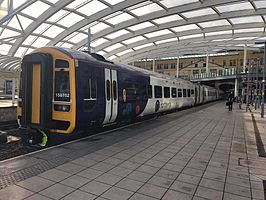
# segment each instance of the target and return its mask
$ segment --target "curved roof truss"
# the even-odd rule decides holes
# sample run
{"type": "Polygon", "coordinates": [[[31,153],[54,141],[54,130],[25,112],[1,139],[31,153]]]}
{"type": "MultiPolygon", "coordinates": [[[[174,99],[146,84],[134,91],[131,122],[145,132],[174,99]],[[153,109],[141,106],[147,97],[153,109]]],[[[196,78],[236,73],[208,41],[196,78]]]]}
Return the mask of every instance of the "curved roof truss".
{"type": "Polygon", "coordinates": [[[13,5],[14,9],[0,20],[0,58],[1,64],[0,69],[17,70],[17,65],[21,57],[39,47],[46,46],[58,46],[76,49],[87,49],[88,37],[88,28],[90,31],[91,51],[102,55],[109,59],[125,63],[144,58],[159,58],[193,53],[198,54],[230,50],[242,50],[245,44],[252,50],[260,50],[261,45],[255,45],[255,41],[266,39],[265,31],[266,27],[266,0],[185,0],[181,1],[171,0],[21,0],[20,5],[13,5]]]}

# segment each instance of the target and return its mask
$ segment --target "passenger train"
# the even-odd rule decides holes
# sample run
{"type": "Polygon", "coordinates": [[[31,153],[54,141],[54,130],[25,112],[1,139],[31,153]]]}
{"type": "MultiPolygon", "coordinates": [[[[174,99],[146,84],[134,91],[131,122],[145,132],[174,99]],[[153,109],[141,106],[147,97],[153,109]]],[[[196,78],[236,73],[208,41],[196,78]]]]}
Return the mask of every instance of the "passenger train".
{"type": "Polygon", "coordinates": [[[150,115],[163,113],[185,107],[188,107],[216,100],[221,97],[222,92],[208,86],[196,84],[183,80],[131,66],[128,65],[118,64],[105,60],[102,56],[74,50],[54,47],[44,47],[36,50],[23,58],[21,66],[22,70],[20,80],[19,102],[17,109],[17,117],[21,126],[27,129],[33,139],[41,138],[43,147],[47,142],[47,133],[50,138],[56,135],[73,135],[77,130],[81,130],[89,127],[105,126],[150,115]]]}

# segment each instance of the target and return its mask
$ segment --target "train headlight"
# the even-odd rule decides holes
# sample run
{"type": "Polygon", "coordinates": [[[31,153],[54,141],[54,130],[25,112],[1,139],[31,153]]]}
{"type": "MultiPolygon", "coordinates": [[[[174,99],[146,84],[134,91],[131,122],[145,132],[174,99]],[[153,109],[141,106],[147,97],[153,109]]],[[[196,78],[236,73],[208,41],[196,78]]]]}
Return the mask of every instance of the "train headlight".
{"type": "Polygon", "coordinates": [[[56,111],[69,112],[70,110],[70,105],[54,105],[54,110],[56,111]]]}

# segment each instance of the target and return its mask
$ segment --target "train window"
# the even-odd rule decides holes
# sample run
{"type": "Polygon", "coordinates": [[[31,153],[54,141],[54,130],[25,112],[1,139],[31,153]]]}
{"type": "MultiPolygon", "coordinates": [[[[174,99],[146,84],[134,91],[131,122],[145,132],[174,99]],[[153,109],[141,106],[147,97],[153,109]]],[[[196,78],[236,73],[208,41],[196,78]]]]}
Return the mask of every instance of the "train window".
{"type": "Polygon", "coordinates": [[[97,95],[97,87],[96,80],[94,79],[88,79],[86,84],[84,84],[84,99],[96,99],[97,95]]]}
{"type": "Polygon", "coordinates": [[[162,87],[160,86],[154,86],[155,96],[155,98],[162,98],[162,87]]]}
{"type": "Polygon", "coordinates": [[[171,88],[172,96],[172,98],[176,98],[177,96],[177,92],[176,88],[171,88]]]}
{"type": "Polygon", "coordinates": [[[96,99],[97,93],[97,87],[96,80],[94,79],[91,80],[91,86],[90,84],[91,88],[91,97],[92,99],[96,99]]]}
{"type": "Polygon", "coordinates": [[[188,97],[192,96],[190,94],[190,89],[187,89],[187,97],[188,97]]]}
{"type": "Polygon", "coordinates": [[[54,96],[54,100],[57,101],[65,101],[69,102],[70,100],[70,87],[69,76],[69,72],[67,71],[55,71],[55,83],[54,96]]]}
{"type": "Polygon", "coordinates": [[[127,100],[139,100],[139,99],[143,97],[139,94],[141,94],[141,90],[139,89],[139,85],[137,84],[132,83],[128,82],[126,84],[126,90],[127,100]]]}
{"type": "Polygon", "coordinates": [[[164,98],[170,98],[170,88],[168,87],[164,87],[164,98]]]}
{"type": "Polygon", "coordinates": [[[147,92],[149,100],[150,99],[152,98],[152,86],[150,85],[147,86],[147,92]]]}
{"type": "Polygon", "coordinates": [[[191,89],[191,95],[194,95],[194,89],[191,89]]]}
{"type": "Polygon", "coordinates": [[[113,86],[112,84],[113,88],[113,94],[114,100],[117,100],[117,86],[116,81],[113,81],[113,86]]]}
{"type": "Polygon", "coordinates": [[[55,61],[55,68],[69,68],[69,62],[65,60],[62,60],[58,59],[56,60],[55,61]]]}
{"type": "Polygon", "coordinates": [[[178,89],[178,97],[182,97],[182,89],[178,89]]]}
{"type": "Polygon", "coordinates": [[[111,86],[110,85],[110,81],[108,80],[106,80],[106,97],[109,102],[110,99],[110,95],[111,97],[110,90],[111,86]]]}
{"type": "Polygon", "coordinates": [[[187,97],[186,89],[183,89],[183,97],[187,97]]]}

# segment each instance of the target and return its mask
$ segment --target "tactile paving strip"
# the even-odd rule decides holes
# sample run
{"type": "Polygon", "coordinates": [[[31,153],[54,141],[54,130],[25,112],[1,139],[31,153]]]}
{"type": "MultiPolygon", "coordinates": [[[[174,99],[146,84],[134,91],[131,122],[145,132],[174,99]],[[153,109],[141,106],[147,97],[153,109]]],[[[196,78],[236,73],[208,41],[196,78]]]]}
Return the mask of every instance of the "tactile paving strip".
{"type": "Polygon", "coordinates": [[[52,169],[69,161],[70,161],[70,159],[65,157],[61,157],[59,158],[55,158],[48,161],[42,161],[42,162],[28,168],[23,169],[7,175],[0,176],[0,189],[2,189],[17,182],[22,181],[33,176],[35,176],[48,170],[52,169]]]}

